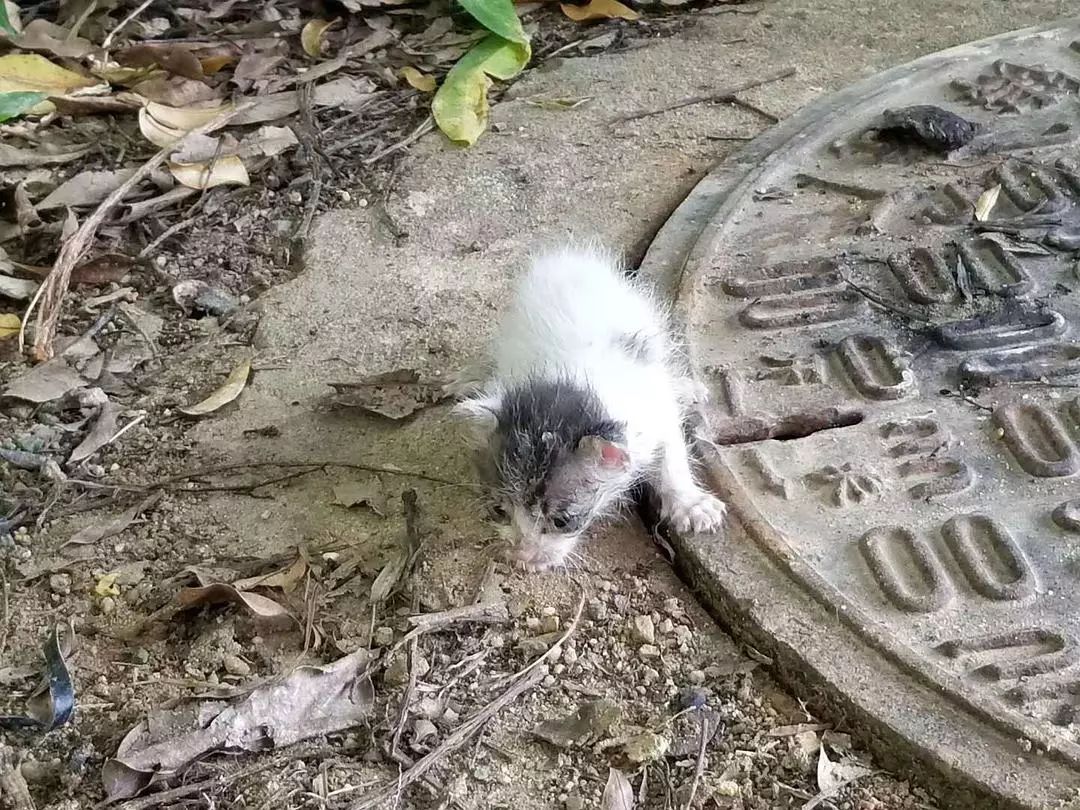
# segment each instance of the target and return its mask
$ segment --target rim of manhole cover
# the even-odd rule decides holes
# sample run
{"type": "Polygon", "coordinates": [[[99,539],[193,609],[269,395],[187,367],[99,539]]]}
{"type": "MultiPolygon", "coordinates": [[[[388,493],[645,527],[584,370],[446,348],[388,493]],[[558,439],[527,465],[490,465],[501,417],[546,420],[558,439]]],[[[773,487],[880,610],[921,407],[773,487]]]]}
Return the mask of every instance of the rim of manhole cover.
{"type": "Polygon", "coordinates": [[[1076,796],[1080,780],[1080,508],[1080,387],[1080,300],[1073,248],[1080,247],[1080,23],[1024,30],[940,52],[876,76],[814,104],[761,138],[701,182],[659,233],[641,268],[673,297],[694,368],[712,392],[698,444],[711,480],[733,508],[725,536],[676,538],[679,563],[724,623],[776,659],[779,674],[829,700],[888,763],[910,767],[958,807],[1046,807],[1076,796]],[[884,110],[934,104],[979,124],[975,140],[946,157],[874,133],[884,110]]]}

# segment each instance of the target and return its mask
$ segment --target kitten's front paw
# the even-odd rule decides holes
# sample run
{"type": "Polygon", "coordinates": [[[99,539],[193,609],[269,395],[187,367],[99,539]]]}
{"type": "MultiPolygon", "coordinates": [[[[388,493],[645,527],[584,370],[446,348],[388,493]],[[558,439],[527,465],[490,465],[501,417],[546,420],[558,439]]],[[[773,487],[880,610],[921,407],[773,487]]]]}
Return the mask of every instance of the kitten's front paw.
{"type": "Polygon", "coordinates": [[[678,533],[707,533],[716,532],[721,528],[726,510],[726,505],[720,500],[709,493],[699,489],[667,494],[663,499],[663,516],[678,533]]]}

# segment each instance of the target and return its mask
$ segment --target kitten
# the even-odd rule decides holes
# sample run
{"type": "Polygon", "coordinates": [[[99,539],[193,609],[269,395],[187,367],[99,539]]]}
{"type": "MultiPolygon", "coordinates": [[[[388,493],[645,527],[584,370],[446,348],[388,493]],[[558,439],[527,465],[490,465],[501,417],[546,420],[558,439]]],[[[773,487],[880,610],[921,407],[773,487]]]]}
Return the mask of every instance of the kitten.
{"type": "Polygon", "coordinates": [[[638,483],[649,483],[660,495],[663,517],[679,532],[711,532],[721,528],[725,504],[694,482],[683,431],[684,411],[701,390],[679,366],[663,311],[641,285],[623,276],[613,257],[596,248],[566,248],[538,258],[520,284],[496,334],[490,361],[461,377],[450,389],[464,399],[454,409],[473,426],[481,459],[511,524],[513,560],[534,571],[561,565],[590,525],[615,511],[638,483]]]}

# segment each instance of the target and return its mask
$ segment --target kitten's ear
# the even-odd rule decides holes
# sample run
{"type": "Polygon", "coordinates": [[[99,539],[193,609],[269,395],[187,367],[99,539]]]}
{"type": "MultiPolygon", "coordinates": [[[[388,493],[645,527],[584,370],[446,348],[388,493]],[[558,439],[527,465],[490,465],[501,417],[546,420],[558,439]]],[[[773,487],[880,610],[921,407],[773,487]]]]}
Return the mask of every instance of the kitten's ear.
{"type": "Polygon", "coordinates": [[[583,460],[610,472],[623,472],[631,465],[629,455],[625,447],[598,436],[586,436],[580,440],[576,450],[576,455],[583,460]]]}
{"type": "Polygon", "coordinates": [[[478,440],[485,441],[493,434],[497,426],[497,412],[501,403],[501,398],[497,395],[491,395],[482,397],[467,399],[455,405],[451,411],[452,415],[468,423],[478,440]]]}

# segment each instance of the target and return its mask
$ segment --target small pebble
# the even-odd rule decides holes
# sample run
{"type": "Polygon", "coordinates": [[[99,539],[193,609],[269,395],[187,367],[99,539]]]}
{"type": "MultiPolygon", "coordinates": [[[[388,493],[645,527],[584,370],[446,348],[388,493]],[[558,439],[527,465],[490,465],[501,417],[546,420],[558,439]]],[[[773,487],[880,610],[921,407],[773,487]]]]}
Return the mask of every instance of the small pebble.
{"type": "Polygon", "coordinates": [[[541,627],[541,622],[539,618],[535,617],[528,617],[526,620],[526,627],[531,631],[536,631],[541,627]]]}
{"type": "Polygon", "coordinates": [[[647,645],[652,645],[655,641],[655,627],[652,618],[646,615],[640,615],[633,618],[632,630],[635,640],[647,645]]]}
{"type": "Polygon", "coordinates": [[[705,673],[701,670],[692,670],[689,674],[690,682],[696,685],[702,685],[705,681],[705,673]]]}
{"type": "Polygon", "coordinates": [[[114,612],[116,605],[115,600],[111,597],[107,596],[102,599],[100,605],[101,613],[104,615],[109,615],[114,612]]]}
{"type": "Polygon", "coordinates": [[[591,599],[587,606],[587,613],[589,618],[595,621],[602,621],[606,619],[608,610],[606,604],[598,599],[591,599]]]}
{"type": "Polygon", "coordinates": [[[540,629],[542,633],[551,633],[559,631],[560,623],[558,615],[545,615],[540,623],[540,629]]]}
{"type": "Polygon", "coordinates": [[[674,628],[673,622],[669,619],[665,618],[657,624],[657,631],[665,635],[672,633],[674,628]]]}
{"type": "Polygon", "coordinates": [[[394,631],[392,627],[386,626],[380,626],[375,631],[373,637],[374,644],[379,647],[386,647],[393,643],[394,637],[394,631]]]}
{"type": "Polygon", "coordinates": [[[566,810],[584,810],[584,802],[581,796],[575,794],[576,795],[569,795],[565,802],[565,806],[566,810]]]}
{"type": "Polygon", "coordinates": [[[71,575],[64,573],[53,574],[49,578],[49,585],[50,589],[54,594],[63,595],[69,595],[71,588],[71,575]]]}
{"type": "Polygon", "coordinates": [[[303,198],[302,194],[298,191],[294,191],[288,192],[287,197],[288,201],[292,204],[299,204],[303,202],[303,198]]]}
{"type": "Polygon", "coordinates": [[[638,651],[639,655],[643,658],[649,659],[658,658],[660,654],[659,650],[656,646],[649,644],[643,644],[638,651]]]}
{"type": "Polygon", "coordinates": [[[549,674],[543,679],[542,684],[545,687],[550,687],[554,686],[557,681],[554,675],[549,674]]]}
{"type": "Polygon", "coordinates": [[[246,676],[250,674],[250,666],[241,658],[231,653],[227,653],[222,656],[222,664],[225,670],[230,674],[237,676],[246,676]]]}

